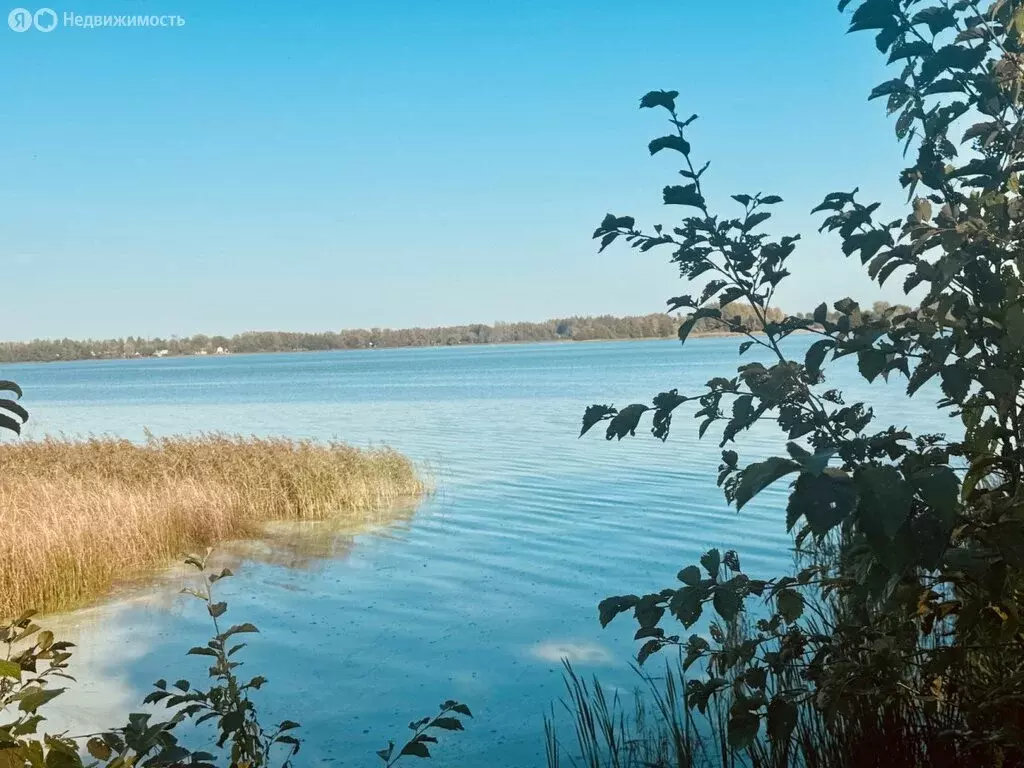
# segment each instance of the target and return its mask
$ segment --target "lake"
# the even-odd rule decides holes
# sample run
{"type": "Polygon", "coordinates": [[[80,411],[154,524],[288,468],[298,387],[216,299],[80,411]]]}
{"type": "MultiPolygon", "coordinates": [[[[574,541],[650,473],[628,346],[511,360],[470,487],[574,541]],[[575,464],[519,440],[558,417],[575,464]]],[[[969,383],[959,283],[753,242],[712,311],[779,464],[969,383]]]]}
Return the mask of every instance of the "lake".
{"type": "MultiPolygon", "coordinates": [[[[599,431],[577,440],[582,412],[588,404],[644,402],[666,388],[695,393],[709,377],[735,372],[737,340],[706,337],[681,346],[674,341],[494,346],[9,365],[1,373],[21,383],[31,418],[25,434],[111,434],[141,440],[146,429],[158,435],[215,431],[390,444],[422,463],[437,489],[412,515],[365,534],[311,530],[275,549],[276,556],[246,558],[221,590],[233,621],[253,621],[261,630],[245,652],[246,670],[270,678],[260,697],[267,722],[290,717],[303,723],[299,765],[375,766],[375,750],[407,735],[406,724],[451,697],[469,704],[475,715],[466,732],[443,738],[435,764],[466,767],[543,765],[543,716],[562,694],[561,656],[610,685],[632,690],[633,628],[627,619],[600,629],[596,605],[605,596],[669,586],[678,570],[710,546],[739,550],[745,571],[761,577],[784,572],[792,562],[784,526],[784,483],[769,489],[739,514],[727,507],[714,481],[721,452],[713,436],[698,442],[691,409],[680,408],[671,438],[664,445],[646,433],[620,443],[607,443],[599,431]]],[[[122,599],[62,618],[57,623],[81,645],[73,670],[81,684],[56,710],[55,720],[82,729],[112,726],[147,693],[158,677],[203,679],[206,664],[183,653],[209,637],[208,618],[198,605],[175,594],[179,584],[162,581],[122,599]]],[[[881,419],[935,432],[952,427],[927,393],[908,402],[901,383],[867,385],[845,360],[832,384],[874,404],[881,419]]],[[[780,451],[785,440],[774,430],[759,427],[739,440],[741,461],[780,451]]],[[[797,349],[811,343],[805,336],[791,341],[797,349]]]]}

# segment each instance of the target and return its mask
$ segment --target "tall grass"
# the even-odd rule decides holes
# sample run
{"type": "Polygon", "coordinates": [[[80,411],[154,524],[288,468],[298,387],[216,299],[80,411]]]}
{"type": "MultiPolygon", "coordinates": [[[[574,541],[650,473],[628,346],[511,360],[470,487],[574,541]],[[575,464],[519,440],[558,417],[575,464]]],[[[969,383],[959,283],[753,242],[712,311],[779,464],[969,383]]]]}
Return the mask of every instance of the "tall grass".
{"type": "Polygon", "coordinates": [[[52,439],[0,444],[0,615],[13,615],[29,607],[53,611],[78,605],[107,591],[115,582],[176,559],[185,552],[226,540],[254,536],[266,521],[348,518],[355,524],[368,521],[397,500],[422,494],[426,490],[410,460],[389,449],[357,449],[343,444],[236,437],[213,434],[190,438],[150,438],[143,444],[108,438],[79,441],[52,439]]]}
{"type": "MultiPolygon", "coordinates": [[[[857,702],[854,690],[845,709],[831,718],[808,701],[799,707],[792,739],[779,745],[768,740],[763,723],[757,739],[748,747],[733,751],[728,742],[728,715],[736,699],[731,687],[712,697],[704,713],[690,706],[680,657],[668,657],[664,675],[656,677],[634,666],[641,682],[629,701],[615,692],[610,698],[597,678],[587,682],[566,663],[563,677],[568,695],[561,703],[571,722],[574,738],[562,738],[554,715],[545,721],[547,768],[560,768],[564,763],[575,768],[888,768],[893,765],[938,768],[972,764],[950,739],[964,728],[959,698],[952,692],[939,707],[924,697],[897,699],[882,705],[857,702]]],[[[794,691],[808,682],[802,677],[803,662],[799,657],[770,678],[766,695],[770,698],[784,688],[794,691]]],[[[834,600],[817,604],[818,616],[807,623],[810,632],[833,635],[842,610],[834,600]]],[[[720,627],[732,649],[754,636],[749,623],[741,619],[720,627]]],[[[688,673],[695,677],[704,677],[697,664],[688,673]]]]}
{"type": "Polygon", "coordinates": [[[616,691],[610,697],[596,676],[589,682],[580,676],[566,660],[563,676],[568,698],[561,703],[572,722],[574,734],[572,740],[563,740],[559,735],[555,715],[545,719],[546,756],[548,768],[561,768],[563,762],[575,768],[711,768],[718,765],[727,768],[739,765],[724,743],[724,715],[723,711],[711,711],[696,718],[688,705],[683,674],[666,663],[664,677],[655,677],[634,666],[642,683],[628,702],[616,691]],[[712,721],[723,727],[720,731],[710,728],[712,721]]]}

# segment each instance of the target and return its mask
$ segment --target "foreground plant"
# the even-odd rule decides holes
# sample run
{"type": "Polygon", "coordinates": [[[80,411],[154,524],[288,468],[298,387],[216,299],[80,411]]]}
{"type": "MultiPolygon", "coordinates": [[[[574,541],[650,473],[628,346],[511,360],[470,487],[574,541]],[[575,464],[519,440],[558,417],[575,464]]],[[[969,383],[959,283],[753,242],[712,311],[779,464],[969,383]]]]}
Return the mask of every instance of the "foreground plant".
{"type": "MultiPolygon", "coordinates": [[[[52,685],[57,680],[75,681],[67,672],[73,644],[55,641],[53,634],[33,622],[34,611],[0,627],[0,643],[6,644],[6,653],[0,660],[0,768],[81,768],[87,764],[114,768],[180,766],[250,768],[290,768],[302,744],[295,734],[300,724],[287,719],[269,728],[262,725],[252,695],[268,682],[260,675],[245,679],[236,674],[242,663],[236,655],[247,646],[241,637],[259,632],[250,622],[223,627],[221,621],[227,611],[227,603],[214,598],[215,584],[233,575],[227,568],[216,573],[207,572],[207,557],[190,556],[186,561],[202,575],[202,586],[184,591],[203,602],[212,622],[215,635],[203,646],[192,647],[187,654],[211,658],[208,688],[199,688],[183,678],[170,685],[163,678],[155,683],[144,704],[164,704],[171,716],[166,720],[154,719],[150,713],[129,714],[127,725],[98,734],[78,736],[39,733],[44,717],[39,710],[68,689],[52,685]],[[194,750],[180,743],[181,729],[186,723],[195,726],[211,721],[218,732],[214,751],[194,750]]],[[[430,757],[428,744],[438,743],[432,732],[464,730],[460,716],[472,716],[468,707],[452,700],[442,704],[438,715],[409,724],[414,735],[396,753],[394,742],[378,754],[389,768],[405,756],[430,757]]],[[[197,740],[190,730],[189,741],[197,740]]]]}
{"type": "Polygon", "coordinates": [[[818,307],[812,318],[773,315],[772,302],[800,237],[773,238],[761,230],[782,198],[761,194],[734,194],[738,214],[717,215],[705,195],[686,131],[695,118],[679,119],[675,92],[649,92],[640,106],[666,110],[673,132],[650,143],[651,153],[678,152],[686,184],[665,187],[664,202],[687,211],[678,225],[642,232],[631,217],[607,216],[595,234],[604,247],[621,238],[640,250],[669,247],[684,279],[703,281],[699,294],[670,299],[670,308],[692,310],[678,333],[684,342],[693,324],[707,317],[746,337],[739,351],[759,350],[760,358],[692,393],[664,391],[647,404],[590,407],[584,416],[582,433],[605,421],[608,440],[634,434],[644,414],[652,412],[654,436],[665,440],[678,407],[695,404],[700,436],[719,423],[723,449],[758,421],[778,424],[786,452],[745,466],[734,449],[724,449],[718,482],[738,510],[779,479],[791,480],[785,520],[809,564],[797,574],[760,582],[742,574],[738,554],[713,551],[679,573],[680,585],[652,595],[613,597],[601,603],[601,623],[632,610],[642,639],[641,660],[670,644],[684,647],[687,666],[702,661],[708,676],[688,682],[688,700],[698,710],[723,694],[730,703],[728,738],[734,749],[750,749],[766,730],[773,762],[790,763],[798,721],[810,710],[846,741],[836,753],[847,764],[873,759],[929,765],[969,762],[1010,765],[1024,762],[1024,503],[1024,280],[1024,199],[1019,192],[1024,163],[1024,1],[990,3],[866,0],[852,14],[851,31],[875,31],[877,46],[902,72],[872,92],[899,114],[895,132],[917,159],[899,175],[909,194],[909,212],[901,219],[880,218],[880,203],[863,204],[854,192],[831,193],[816,210],[827,214],[821,229],[838,233],[846,256],[856,256],[880,285],[901,274],[905,292],[924,292],[918,310],[867,314],[852,299],[818,307]],[[903,376],[910,396],[930,396],[959,423],[952,438],[876,424],[872,410],[824,383],[829,361],[852,356],[865,380],[903,376]],[[754,634],[737,645],[726,634],[752,597],[765,599],[754,634]],[[666,615],[690,629],[708,606],[725,622],[685,639],[662,626],[666,615]],[[795,360],[788,338],[799,330],[821,337],[795,360]],[[738,300],[751,306],[758,327],[722,309],[738,300]]]}

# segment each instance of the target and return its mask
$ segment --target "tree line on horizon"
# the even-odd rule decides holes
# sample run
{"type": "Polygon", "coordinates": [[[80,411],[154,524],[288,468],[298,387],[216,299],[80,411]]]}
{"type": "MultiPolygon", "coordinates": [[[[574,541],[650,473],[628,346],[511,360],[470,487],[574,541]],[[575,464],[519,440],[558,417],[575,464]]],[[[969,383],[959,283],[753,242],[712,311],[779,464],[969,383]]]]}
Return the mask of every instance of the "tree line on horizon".
{"type": "MultiPolygon", "coordinates": [[[[379,348],[448,346],[533,342],[623,340],[674,337],[687,316],[664,313],[655,313],[641,316],[576,316],[537,322],[502,322],[426,328],[388,329],[380,328],[317,332],[253,331],[230,336],[198,334],[190,337],[146,338],[133,336],[105,340],[45,339],[0,343],[0,362],[5,363],[200,355],[349,350],[379,348]]],[[[752,330],[761,330],[761,323],[748,306],[735,303],[722,308],[730,317],[739,315],[752,330]]],[[[692,333],[697,335],[727,332],[727,325],[713,318],[702,318],[695,323],[692,333]]],[[[873,310],[880,313],[891,306],[886,302],[875,302],[873,310]]],[[[785,314],[778,310],[769,320],[780,320],[785,314]]]]}

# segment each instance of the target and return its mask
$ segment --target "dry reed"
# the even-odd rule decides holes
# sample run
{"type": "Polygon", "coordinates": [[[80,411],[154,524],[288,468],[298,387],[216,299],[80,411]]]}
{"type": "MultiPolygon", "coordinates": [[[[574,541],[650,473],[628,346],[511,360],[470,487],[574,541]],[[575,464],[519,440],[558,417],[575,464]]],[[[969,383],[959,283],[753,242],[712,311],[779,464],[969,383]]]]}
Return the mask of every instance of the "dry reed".
{"type": "Polygon", "coordinates": [[[26,609],[59,610],[78,605],[109,590],[114,583],[168,563],[185,553],[225,540],[257,536],[262,524],[276,520],[351,519],[354,525],[374,518],[381,508],[425,491],[410,460],[389,449],[358,449],[342,444],[211,435],[188,438],[150,438],[143,444],[108,438],[77,441],[54,439],[0,443],[0,617],[26,609]]]}

